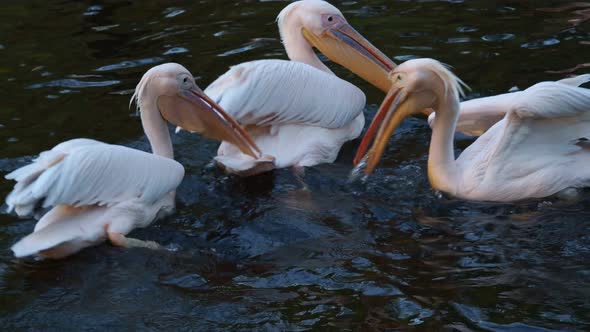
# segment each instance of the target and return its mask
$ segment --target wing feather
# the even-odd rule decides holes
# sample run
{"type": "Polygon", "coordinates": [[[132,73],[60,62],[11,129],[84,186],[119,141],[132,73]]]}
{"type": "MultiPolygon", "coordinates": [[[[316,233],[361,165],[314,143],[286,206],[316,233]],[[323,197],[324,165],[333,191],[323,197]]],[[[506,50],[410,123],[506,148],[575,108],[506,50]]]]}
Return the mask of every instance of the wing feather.
{"type": "Polygon", "coordinates": [[[235,66],[215,81],[205,90],[206,94],[218,103],[235,119],[241,124],[263,126],[281,124],[303,124],[333,129],[342,127],[350,123],[363,111],[366,99],[364,93],[354,85],[335,76],[303,63],[283,60],[260,60],[245,63],[235,66]]]}
{"type": "Polygon", "coordinates": [[[15,210],[20,215],[29,215],[40,202],[43,207],[48,207],[63,204],[79,207],[89,205],[112,205],[127,200],[137,198],[149,203],[153,203],[167,193],[174,190],[180,183],[184,175],[184,167],[174,160],[126,147],[84,139],[78,139],[65,142],[48,151],[43,152],[33,163],[16,170],[5,177],[17,181],[13,191],[9,194],[6,200],[9,211],[15,210]]]}
{"type": "Polygon", "coordinates": [[[569,187],[580,187],[590,184],[590,151],[579,144],[580,139],[590,139],[590,90],[554,82],[544,82],[535,85],[515,96],[511,106],[505,117],[462,153],[459,160],[466,165],[464,169],[468,179],[478,179],[464,185],[502,193],[502,200],[511,200],[523,197],[511,197],[511,194],[520,195],[526,192],[525,197],[538,197],[547,196],[569,187]],[[512,191],[507,189],[501,190],[502,186],[521,189],[512,191]]]}
{"type": "MultiPolygon", "coordinates": [[[[507,111],[511,109],[513,102],[519,98],[519,96],[524,94],[526,99],[527,90],[519,91],[468,100],[461,103],[461,108],[456,130],[467,135],[477,136],[481,135],[504,117],[507,111]]],[[[556,83],[577,87],[590,81],[590,74],[584,74],[556,81],[556,83]]],[[[435,120],[435,113],[432,113],[428,119],[431,128],[435,120]]],[[[556,84],[551,82],[541,82],[545,83],[556,84]]]]}

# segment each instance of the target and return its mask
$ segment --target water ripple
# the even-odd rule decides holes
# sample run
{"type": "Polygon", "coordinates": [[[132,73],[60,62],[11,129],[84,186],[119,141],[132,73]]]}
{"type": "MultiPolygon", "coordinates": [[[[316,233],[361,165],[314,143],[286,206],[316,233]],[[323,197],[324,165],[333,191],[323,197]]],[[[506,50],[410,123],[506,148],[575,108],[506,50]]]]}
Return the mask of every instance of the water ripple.
{"type": "Polygon", "coordinates": [[[118,27],[121,25],[119,24],[114,24],[110,25],[100,26],[92,27],[93,30],[98,32],[105,31],[109,30],[113,28],[118,27]]]}
{"type": "MultiPolygon", "coordinates": [[[[378,16],[385,11],[387,7],[385,6],[379,6],[376,5],[372,6],[364,6],[359,9],[351,9],[344,11],[347,14],[349,14],[361,17],[373,17],[378,16]]],[[[342,4],[345,5],[351,5],[355,2],[350,2],[346,3],[346,2],[342,4]]]]}
{"type": "Polygon", "coordinates": [[[207,280],[201,276],[193,273],[194,274],[188,274],[180,276],[174,276],[160,277],[160,283],[164,285],[176,287],[183,289],[190,290],[202,290],[207,283],[207,280]]]}
{"type": "Polygon", "coordinates": [[[395,61],[396,60],[402,62],[412,59],[420,58],[418,56],[414,55],[398,55],[393,57],[395,61]]]}
{"type": "Polygon", "coordinates": [[[172,18],[182,14],[186,12],[184,9],[180,8],[172,7],[170,7],[165,10],[164,10],[163,14],[164,14],[166,18],[172,18]]]}
{"type": "Polygon", "coordinates": [[[36,89],[49,87],[76,88],[102,87],[114,85],[121,83],[121,81],[117,80],[95,81],[83,81],[75,79],[62,79],[46,82],[33,84],[25,88],[30,89],[36,89]]]}
{"type": "Polygon", "coordinates": [[[394,317],[402,321],[411,319],[410,325],[419,325],[423,323],[423,319],[428,318],[434,315],[433,310],[424,308],[419,304],[404,297],[393,300],[386,308],[387,312],[391,314],[394,317]]]}
{"type": "Polygon", "coordinates": [[[560,43],[560,40],[559,40],[555,38],[551,38],[549,39],[544,39],[536,40],[534,41],[521,44],[522,49],[523,48],[532,49],[537,49],[558,44],[560,43]]]}
{"type": "Polygon", "coordinates": [[[85,16],[92,16],[97,15],[102,11],[103,7],[99,5],[93,5],[89,7],[88,7],[84,13],[82,14],[85,16]]]}
{"type": "Polygon", "coordinates": [[[399,35],[398,36],[402,38],[409,38],[424,37],[429,35],[428,33],[424,32],[401,32],[397,34],[399,35]]]}
{"type": "Polygon", "coordinates": [[[177,54],[185,53],[189,52],[189,50],[183,47],[175,47],[167,50],[163,53],[164,55],[177,54]]]}
{"type": "Polygon", "coordinates": [[[460,43],[467,43],[473,40],[470,39],[472,38],[464,37],[455,37],[453,38],[449,38],[447,39],[447,43],[451,44],[460,43]]]}
{"type": "Polygon", "coordinates": [[[514,38],[515,36],[514,34],[508,33],[502,33],[500,34],[494,34],[486,35],[482,37],[481,36],[482,40],[492,42],[499,42],[509,40],[514,38]]]}
{"type": "Polygon", "coordinates": [[[402,46],[399,48],[412,50],[425,51],[431,50],[434,49],[430,46],[402,46]]]}
{"type": "Polygon", "coordinates": [[[276,39],[270,38],[255,38],[250,42],[246,44],[245,44],[241,47],[224,52],[218,55],[220,57],[224,57],[241,53],[247,52],[255,49],[260,48],[267,44],[269,41],[273,41],[276,39]]]}
{"type": "Polygon", "coordinates": [[[139,38],[134,42],[140,42],[145,40],[149,40],[153,41],[165,38],[171,37],[171,36],[183,34],[187,32],[192,28],[195,26],[173,26],[171,27],[166,28],[162,31],[154,33],[139,38]]]}
{"type": "Polygon", "coordinates": [[[235,283],[255,288],[285,288],[299,286],[318,286],[323,289],[332,291],[337,290],[352,290],[357,291],[366,296],[393,296],[402,295],[402,292],[396,287],[392,285],[379,283],[374,281],[364,281],[358,282],[358,278],[363,275],[351,272],[339,267],[327,267],[323,268],[317,268],[311,271],[306,269],[298,268],[292,268],[285,272],[265,277],[258,276],[254,277],[239,276],[233,279],[235,283]]]}
{"type": "Polygon", "coordinates": [[[461,26],[463,27],[459,27],[455,30],[458,32],[463,33],[475,32],[479,30],[477,27],[471,26],[461,26]]]}
{"type": "Polygon", "coordinates": [[[162,62],[164,59],[160,57],[151,57],[153,58],[148,58],[133,60],[128,60],[124,61],[114,64],[103,66],[94,70],[99,72],[106,71],[117,70],[127,68],[132,68],[155,63],[162,62]]]}

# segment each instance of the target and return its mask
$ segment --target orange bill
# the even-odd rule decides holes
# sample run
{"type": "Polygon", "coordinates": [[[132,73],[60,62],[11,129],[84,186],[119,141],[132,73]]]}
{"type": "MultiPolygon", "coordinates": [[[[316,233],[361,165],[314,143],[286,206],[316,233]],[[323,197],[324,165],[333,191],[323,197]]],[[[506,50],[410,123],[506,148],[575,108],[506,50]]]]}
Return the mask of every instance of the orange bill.
{"type": "Polygon", "coordinates": [[[304,27],[302,31],[304,38],[312,45],[333,61],[341,65],[350,70],[362,78],[383,91],[388,91],[392,84],[389,78],[389,72],[393,70],[396,66],[394,62],[373,45],[359,33],[342,17],[333,17],[332,19],[337,21],[331,23],[329,28],[319,35],[317,35],[304,27]]]}
{"type": "Polygon", "coordinates": [[[367,157],[367,162],[365,174],[369,175],[373,172],[381,158],[391,136],[395,130],[408,115],[411,114],[404,103],[407,96],[406,92],[402,89],[394,87],[386,96],[377,114],[364,137],[358,150],[354,160],[355,165],[363,158],[367,157]],[[368,147],[374,137],[374,141],[371,147],[367,152],[368,147]],[[377,133],[375,138],[375,133],[378,127],[379,128],[377,133]]]}
{"type": "Polygon", "coordinates": [[[178,92],[177,96],[160,96],[158,99],[158,106],[163,117],[169,122],[186,130],[199,133],[211,138],[231,143],[235,145],[244,153],[252,157],[257,159],[261,157],[262,153],[250,137],[234,119],[230,116],[215,102],[208,97],[202,90],[197,87],[189,89],[183,89],[178,92]]]}

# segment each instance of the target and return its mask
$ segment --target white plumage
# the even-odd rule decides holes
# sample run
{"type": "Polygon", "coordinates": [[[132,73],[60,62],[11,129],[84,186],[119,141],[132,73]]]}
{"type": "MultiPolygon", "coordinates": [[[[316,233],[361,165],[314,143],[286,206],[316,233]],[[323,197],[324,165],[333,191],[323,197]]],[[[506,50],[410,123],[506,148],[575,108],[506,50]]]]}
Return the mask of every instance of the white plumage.
{"type": "Polygon", "coordinates": [[[38,201],[45,208],[61,204],[65,204],[75,207],[90,205],[110,206],[131,199],[138,199],[148,204],[153,204],[167,193],[173,191],[181,181],[184,173],[182,165],[171,159],[122,146],[112,145],[89,139],[74,139],[59,144],[51,150],[43,152],[33,163],[6,175],[6,179],[18,181],[13,191],[6,200],[10,212],[15,208],[19,214],[30,214],[38,201]]]}
{"type": "Polygon", "coordinates": [[[510,107],[504,118],[493,126],[463,152],[457,160],[462,180],[459,185],[459,195],[471,199],[501,201],[510,201],[532,197],[545,197],[559,192],[567,188],[578,188],[590,185],[590,149],[586,141],[590,138],[590,90],[556,82],[544,82],[535,85],[513,96],[510,107]]]}
{"type": "MultiPolygon", "coordinates": [[[[263,153],[275,157],[275,167],[308,166],[334,161],[342,144],[359,136],[364,125],[364,115],[365,95],[360,89],[336,76],[302,63],[282,60],[260,60],[245,63],[235,66],[215,81],[205,90],[206,94],[222,106],[226,112],[243,125],[263,153]]],[[[251,158],[244,155],[231,144],[225,142],[219,147],[217,161],[232,169],[245,169],[252,167],[247,163],[251,158]]]]}
{"type": "Polygon", "coordinates": [[[47,253],[51,257],[59,257],[71,254],[78,250],[104,241],[107,236],[107,230],[125,235],[135,228],[148,226],[155,218],[158,212],[164,210],[170,213],[174,207],[174,195],[171,194],[180,183],[184,175],[184,167],[174,160],[126,147],[107,144],[89,139],[74,139],[59,144],[51,150],[42,152],[35,161],[6,175],[6,179],[17,181],[13,191],[7,197],[8,212],[16,211],[19,216],[29,216],[36,207],[55,207],[39,220],[33,233],[15,244],[12,249],[17,257],[22,257],[53,249],[53,253],[47,253]]]}
{"type": "MultiPolygon", "coordinates": [[[[513,102],[518,99],[519,95],[524,93],[524,91],[517,91],[498,95],[473,99],[461,102],[460,107],[461,107],[457,124],[457,131],[468,135],[479,136],[492,127],[496,123],[501,120],[509,109],[511,109],[513,102]]],[[[555,83],[576,87],[590,81],[590,73],[560,80],[555,83]]],[[[434,124],[436,113],[431,113],[428,118],[429,125],[432,127],[434,124]]]]}
{"type": "Polygon", "coordinates": [[[262,126],[288,124],[300,124],[335,129],[345,126],[361,114],[365,105],[365,95],[360,89],[348,82],[304,63],[284,60],[258,60],[244,63],[234,66],[206,88],[205,93],[219,104],[234,118],[244,125],[251,125],[262,126]]]}

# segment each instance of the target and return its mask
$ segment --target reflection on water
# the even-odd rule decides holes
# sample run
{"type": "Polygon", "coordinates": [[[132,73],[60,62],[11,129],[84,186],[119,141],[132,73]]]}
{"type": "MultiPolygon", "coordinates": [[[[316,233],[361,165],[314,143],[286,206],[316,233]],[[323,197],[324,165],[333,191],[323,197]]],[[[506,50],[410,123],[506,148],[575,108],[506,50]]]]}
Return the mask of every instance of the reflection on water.
{"type": "MultiPolygon", "coordinates": [[[[8,247],[32,229],[35,222],[0,213],[0,324],[7,330],[138,330],[210,330],[214,329],[295,330],[334,328],[373,330],[377,329],[522,330],[539,331],[588,328],[590,321],[590,196],[586,192],[578,202],[565,202],[554,199],[528,201],[517,204],[466,203],[432,192],[425,174],[430,129],[424,119],[408,119],[393,137],[381,166],[365,181],[348,181],[357,141],[346,145],[336,163],[307,169],[303,178],[308,190],[302,188],[300,177],[285,169],[247,179],[228,177],[210,164],[218,143],[182,132],[174,136],[176,156],[187,167],[187,175],[178,192],[178,214],[149,228],[135,232],[134,236],[163,243],[168,251],[124,250],[105,244],[59,262],[15,261],[8,247]]],[[[276,30],[275,16],[287,2],[206,0],[197,2],[180,1],[4,2],[0,4],[0,167],[2,174],[30,161],[35,154],[67,139],[85,136],[147,150],[138,119],[127,101],[142,73],[155,64],[176,60],[192,70],[202,88],[235,63],[262,58],[286,58],[276,30]]],[[[468,98],[494,94],[587,71],[590,38],[586,3],[571,1],[422,1],[340,1],[337,3],[353,25],[396,61],[428,56],[452,65],[457,73],[473,90],[468,98]]],[[[342,69],[334,67],[336,73],[360,86],[368,95],[367,115],[371,119],[383,94],[342,69]]],[[[460,135],[457,146],[464,149],[473,140],[460,135]]],[[[0,194],[5,195],[13,184],[0,180],[0,194]]]]}

